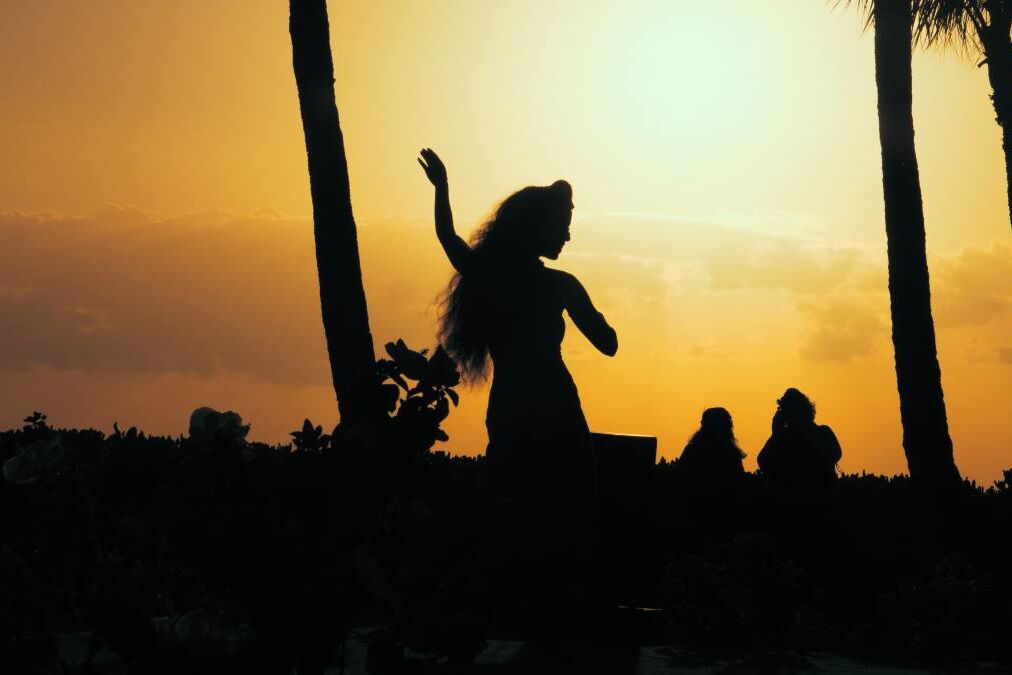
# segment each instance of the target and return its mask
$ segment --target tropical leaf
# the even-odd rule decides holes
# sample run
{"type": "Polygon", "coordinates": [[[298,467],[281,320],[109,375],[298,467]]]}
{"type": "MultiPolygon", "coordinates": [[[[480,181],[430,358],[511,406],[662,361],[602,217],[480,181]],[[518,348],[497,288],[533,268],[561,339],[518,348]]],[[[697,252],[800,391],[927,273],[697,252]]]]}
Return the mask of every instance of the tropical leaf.
{"type": "Polygon", "coordinates": [[[387,343],[385,346],[387,353],[391,356],[401,373],[413,380],[421,380],[426,376],[428,369],[428,361],[423,353],[420,353],[411,349],[404,343],[403,339],[399,339],[396,343],[387,343]]]}
{"type": "Polygon", "coordinates": [[[449,387],[456,386],[460,380],[460,375],[455,363],[446,351],[440,343],[429,360],[429,382],[434,386],[444,386],[449,387]]]}
{"type": "Polygon", "coordinates": [[[383,409],[388,413],[392,413],[396,409],[400,394],[400,391],[397,386],[390,384],[384,384],[380,386],[381,395],[380,393],[383,409]]]}

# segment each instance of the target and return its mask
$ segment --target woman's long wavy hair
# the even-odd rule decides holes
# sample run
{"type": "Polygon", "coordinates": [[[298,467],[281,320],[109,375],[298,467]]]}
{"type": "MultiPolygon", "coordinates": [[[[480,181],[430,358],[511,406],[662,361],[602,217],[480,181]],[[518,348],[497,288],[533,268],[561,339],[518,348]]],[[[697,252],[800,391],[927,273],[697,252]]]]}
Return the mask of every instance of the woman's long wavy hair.
{"type": "Polygon", "coordinates": [[[700,429],[695,432],[690,439],[688,445],[693,446],[701,445],[710,448],[719,448],[728,450],[731,455],[736,454],[742,458],[746,457],[746,453],[741,450],[734,434],[732,417],[726,409],[721,407],[704,409],[701,419],[700,429]]]}
{"type": "Polygon", "coordinates": [[[528,186],[512,194],[502,201],[489,219],[472,234],[470,241],[471,253],[466,274],[455,273],[439,300],[439,340],[455,360],[465,382],[476,383],[484,380],[488,373],[488,365],[491,313],[498,309],[494,305],[495,293],[506,288],[521,269],[537,259],[545,227],[562,200],[570,200],[573,192],[568,182],[560,180],[549,186],[528,186]]]}
{"type": "Polygon", "coordinates": [[[777,401],[778,409],[790,417],[798,420],[806,424],[814,424],[816,412],[815,404],[804,394],[799,390],[793,387],[787,389],[781,397],[777,401]]]}

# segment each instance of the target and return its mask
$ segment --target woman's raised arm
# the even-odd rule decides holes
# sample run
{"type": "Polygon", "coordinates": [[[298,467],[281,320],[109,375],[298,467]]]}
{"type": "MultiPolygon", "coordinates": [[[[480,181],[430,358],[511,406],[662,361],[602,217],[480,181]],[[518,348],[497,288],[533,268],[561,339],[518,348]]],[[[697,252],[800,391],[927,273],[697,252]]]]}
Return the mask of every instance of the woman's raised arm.
{"type": "Polygon", "coordinates": [[[435,189],[434,219],[437,236],[450,262],[459,273],[464,274],[469,264],[471,251],[466,242],[455,233],[449,198],[447,172],[444,164],[435,152],[429,148],[425,148],[420,151],[420,156],[417,160],[435,189]]]}

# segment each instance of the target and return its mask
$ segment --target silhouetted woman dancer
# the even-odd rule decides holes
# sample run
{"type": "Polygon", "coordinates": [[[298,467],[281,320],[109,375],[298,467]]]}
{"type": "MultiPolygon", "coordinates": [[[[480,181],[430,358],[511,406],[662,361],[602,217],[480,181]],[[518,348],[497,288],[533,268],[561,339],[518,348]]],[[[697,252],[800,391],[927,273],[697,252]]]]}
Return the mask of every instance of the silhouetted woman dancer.
{"type": "MultiPolygon", "coordinates": [[[[490,477],[497,496],[513,503],[526,551],[565,543],[566,536],[584,528],[596,504],[596,472],[590,434],[574,381],[562,360],[561,345],[565,328],[563,311],[598,350],[610,356],[617,352],[617,334],[595,308],[584,288],[573,275],[545,267],[540,257],[556,260],[569,237],[573,206],[571,185],[560,180],[547,187],[528,186],[505,198],[487,222],[472,235],[470,245],[457,235],[453,224],[445,165],[431,149],[423,149],[418,161],[435,188],[435,225],[438,238],[455,270],[443,300],[440,341],[457,362],[466,381],[477,382],[486,376],[490,357],[493,371],[486,421],[489,438],[487,457],[490,477]]],[[[550,551],[544,550],[539,565],[550,551]]]]}

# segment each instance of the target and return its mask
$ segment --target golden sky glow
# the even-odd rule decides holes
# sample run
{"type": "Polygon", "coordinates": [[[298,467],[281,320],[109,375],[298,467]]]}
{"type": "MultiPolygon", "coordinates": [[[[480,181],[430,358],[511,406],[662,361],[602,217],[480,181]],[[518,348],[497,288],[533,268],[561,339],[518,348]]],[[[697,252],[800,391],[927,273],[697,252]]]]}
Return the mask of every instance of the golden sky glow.
{"type": "MultiPolygon", "coordinates": [[[[556,265],[577,274],[620,334],[617,358],[599,357],[571,327],[564,347],[593,429],[658,435],[663,456],[676,456],[707,405],[728,406],[752,469],[779,394],[790,385],[807,392],[842,440],[844,470],[894,473],[904,469],[890,344],[872,45],[857,16],[817,0],[647,1],[381,2],[330,2],[337,84],[374,335],[379,343],[402,336],[416,346],[433,343],[433,300],[450,274],[431,233],[431,189],[413,160],[418,147],[433,146],[447,162],[458,229],[465,233],[514,188],[565,178],[574,185],[574,237],[556,265]]],[[[33,409],[44,409],[56,424],[110,427],[113,420],[161,433],[183,433],[189,409],[205,404],[238,410],[253,426],[252,437],[279,441],[307,415],[324,424],[335,422],[315,295],[308,184],[284,1],[67,2],[11,2],[0,25],[0,149],[1,304],[4,346],[0,369],[0,425],[12,426],[33,409]]],[[[989,483],[1012,458],[1012,251],[999,132],[990,106],[985,71],[955,55],[932,51],[914,57],[915,115],[941,364],[957,462],[965,474],[989,483]]],[[[484,392],[473,391],[448,421],[452,450],[472,454],[484,448],[484,392]]]]}

